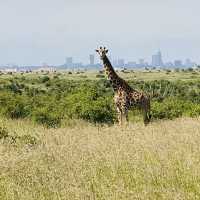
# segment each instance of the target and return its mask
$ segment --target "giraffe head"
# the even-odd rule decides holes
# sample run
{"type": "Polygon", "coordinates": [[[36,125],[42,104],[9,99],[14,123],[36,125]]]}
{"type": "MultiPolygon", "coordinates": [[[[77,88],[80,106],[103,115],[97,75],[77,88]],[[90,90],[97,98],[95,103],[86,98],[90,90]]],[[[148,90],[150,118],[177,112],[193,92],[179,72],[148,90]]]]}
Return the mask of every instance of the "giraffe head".
{"type": "Polygon", "coordinates": [[[108,53],[108,49],[105,48],[107,47],[102,48],[101,46],[98,50],[97,48],[96,51],[100,56],[101,59],[103,59],[106,55],[108,53]]]}

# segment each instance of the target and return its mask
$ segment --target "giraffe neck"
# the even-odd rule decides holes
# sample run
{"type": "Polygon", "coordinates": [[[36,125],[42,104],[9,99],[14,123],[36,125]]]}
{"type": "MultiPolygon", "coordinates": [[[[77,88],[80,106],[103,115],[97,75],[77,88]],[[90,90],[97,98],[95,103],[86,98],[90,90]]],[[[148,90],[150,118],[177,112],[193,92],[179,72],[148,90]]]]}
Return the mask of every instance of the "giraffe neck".
{"type": "Polygon", "coordinates": [[[121,79],[120,78],[116,73],[114,69],[107,56],[105,55],[103,58],[103,63],[106,74],[114,90],[114,91],[118,89],[120,82],[121,79]]]}
{"type": "Polygon", "coordinates": [[[110,62],[107,56],[105,55],[103,58],[103,63],[105,71],[107,75],[109,81],[115,92],[119,90],[121,88],[126,89],[128,91],[134,91],[132,90],[137,91],[135,90],[129,86],[127,82],[118,76],[110,62]]]}

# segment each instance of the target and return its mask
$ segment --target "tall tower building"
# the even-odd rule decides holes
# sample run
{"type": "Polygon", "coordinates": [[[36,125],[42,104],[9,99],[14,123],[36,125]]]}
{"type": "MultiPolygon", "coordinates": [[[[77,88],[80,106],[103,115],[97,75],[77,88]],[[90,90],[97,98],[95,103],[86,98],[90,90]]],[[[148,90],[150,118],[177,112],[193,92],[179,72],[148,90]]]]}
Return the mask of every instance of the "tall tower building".
{"type": "Polygon", "coordinates": [[[90,65],[94,65],[94,55],[92,53],[90,56],[89,54],[90,65]]]}
{"type": "Polygon", "coordinates": [[[161,51],[158,51],[157,54],[153,55],[152,56],[152,66],[159,67],[161,67],[163,64],[161,51]]]}
{"type": "Polygon", "coordinates": [[[67,57],[66,60],[66,65],[68,66],[72,66],[73,64],[73,58],[71,57],[67,57]]]}
{"type": "Polygon", "coordinates": [[[145,63],[144,64],[144,59],[139,59],[139,65],[144,67],[145,63]]]}
{"type": "Polygon", "coordinates": [[[159,65],[160,66],[164,65],[163,64],[161,51],[159,49],[158,54],[157,52],[159,65]]]}
{"type": "Polygon", "coordinates": [[[175,60],[174,62],[174,66],[177,67],[182,67],[183,65],[181,60],[175,60]]]}

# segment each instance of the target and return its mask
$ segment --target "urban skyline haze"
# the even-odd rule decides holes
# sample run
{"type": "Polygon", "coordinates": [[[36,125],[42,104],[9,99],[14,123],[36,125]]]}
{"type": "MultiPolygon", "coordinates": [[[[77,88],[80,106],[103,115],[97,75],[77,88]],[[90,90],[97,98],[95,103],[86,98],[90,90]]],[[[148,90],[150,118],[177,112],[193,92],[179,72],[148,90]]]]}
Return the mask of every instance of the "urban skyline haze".
{"type": "Polygon", "coordinates": [[[200,14],[199,10],[200,4],[199,0],[170,0],[166,1],[162,0],[112,0],[108,1],[104,0],[99,1],[95,0],[55,0],[20,0],[16,1],[10,0],[0,0],[0,64],[15,63],[21,65],[38,65],[45,62],[54,65],[61,64],[65,57],[70,56],[76,57],[78,62],[88,63],[88,54],[93,54],[94,49],[104,44],[110,51],[111,55],[131,61],[143,58],[150,63],[152,54],[157,49],[161,49],[163,53],[163,59],[166,61],[177,59],[184,60],[188,58],[200,64],[200,59],[199,55],[200,49],[200,25],[200,14]]]}

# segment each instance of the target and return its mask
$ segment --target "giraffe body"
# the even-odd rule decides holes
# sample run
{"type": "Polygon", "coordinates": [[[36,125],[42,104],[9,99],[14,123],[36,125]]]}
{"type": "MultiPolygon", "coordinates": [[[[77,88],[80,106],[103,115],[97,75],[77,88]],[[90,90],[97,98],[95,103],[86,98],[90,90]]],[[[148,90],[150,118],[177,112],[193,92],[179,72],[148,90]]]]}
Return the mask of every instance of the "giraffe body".
{"type": "Polygon", "coordinates": [[[105,71],[110,82],[113,88],[115,94],[114,97],[114,101],[118,115],[118,120],[121,125],[122,123],[124,116],[127,122],[128,120],[128,110],[132,108],[137,108],[142,110],[143,111],[143,115],[144,123],[145,125],[149,123],[151,117],[150,112],[150,98],[145,94],[134,89],[128,85],[128,83],[117,75],[108,58],[105,54],[109,51],[104,47],[104,48],[100,47],[100,49],[96,50],[99,54],[101,59],[102,59],[105,71]]]}

